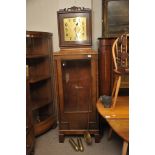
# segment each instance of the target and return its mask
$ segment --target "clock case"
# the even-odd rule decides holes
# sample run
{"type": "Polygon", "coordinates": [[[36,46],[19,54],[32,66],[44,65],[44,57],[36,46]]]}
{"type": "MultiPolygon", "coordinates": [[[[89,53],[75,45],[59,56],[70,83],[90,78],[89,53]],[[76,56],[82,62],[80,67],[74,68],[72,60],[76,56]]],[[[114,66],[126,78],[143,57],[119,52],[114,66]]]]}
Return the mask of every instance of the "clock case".
{"type": "Polygon", "coordinates": [[[57,11],[58,24],[59,42],[59,45],[61,49],[66,48],[83,48],[85,47],[90,48],[92,45],[92,14],[91,9],[82,7],[77,7],[73,6],[73,7],[65,9],[59,9],[61,10],[57,11]],[[75,17],[86,17],[86,40],[80,41],[65,41],[64,31],[64,27],[63,20],[65,18],[73,18],[75,17]]]}

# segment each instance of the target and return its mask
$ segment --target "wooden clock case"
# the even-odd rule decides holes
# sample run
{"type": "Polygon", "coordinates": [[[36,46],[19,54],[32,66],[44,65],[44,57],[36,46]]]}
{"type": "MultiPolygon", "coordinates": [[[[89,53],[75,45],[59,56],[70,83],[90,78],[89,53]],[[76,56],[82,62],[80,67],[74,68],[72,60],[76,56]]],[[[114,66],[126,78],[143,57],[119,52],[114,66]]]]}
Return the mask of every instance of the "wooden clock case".
{"type": "Polygon", "coordinates": [[[82,50],[76,49],[66,49],[54,53],[54,59],[56,69],[55,70],[57,90],[57,98],[59,117],[59,142],[64,142],[64,135],[83,135],[88,129],[91,134],[95,136],[95,142],[99,142],[100,139],[98,125],[98,117],[96,109],[96,104],[98,97],[98,69],[97,65],[98,61],[98,57],[97,52],[90,49],[80,49],[82,50]]]}
{"type": "Polygon", "coordinates": [[[64,48],[72,47],[73,48],[77,48],[82,47],[80,48],[87,47],[91,47],[92,43],[92,32],[91,34],[92,29],[91,22],[92,24],[91,17],[91,9],[78,7],[73,6],[73,7],[66,9],[61,9],[57,12],[58,24],[59,40],[59,45],[61,49],[64,48]],[[64,23],[64,19],[74,18],[78,17],[85,17],[86,19],[86,29],[85,31],[86,35],[86,39],[84,40],[79,41],[77,40],[66,41],[65,38],[64,26],[65,27],[64,23]]]}
{"type": "Polygon", "coordinates": [[[87,131],[95,137],[95,142],[99,142],[100,138],[98,124],[98,114],[96,110],[96,104],[98,97],[98,53],[91,49],[92,43],[92,26],[91,13],[91,9],[87,9],[75,6],[70,8],[57,11],[58,19],[59,38],[60,52],[54,52],[55,74],[56,76],[57,96],[59,123],[59,142],[64,142],[65,135],[83,135],[87,131]],[[75,41],[65,41],[64,30],[64,18],[69,18],[73,19],[77,17],[86,17],[86,31],[87,35],[86,40],[79,41],[73,40],[75,41]]]}

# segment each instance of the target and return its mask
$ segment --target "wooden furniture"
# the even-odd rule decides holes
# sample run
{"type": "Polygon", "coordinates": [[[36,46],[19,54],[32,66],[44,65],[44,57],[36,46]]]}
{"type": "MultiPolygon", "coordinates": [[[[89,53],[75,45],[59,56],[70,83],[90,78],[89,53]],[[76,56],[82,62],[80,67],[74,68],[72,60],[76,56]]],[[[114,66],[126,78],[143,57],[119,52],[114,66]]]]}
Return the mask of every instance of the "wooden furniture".
{"type": "Polygon", "coordinates": [[[111,70],[112,72],[112,45],[115,39],[116,38],[99,38],[99,46],[98,50],[99,66],[98,64],[99,70],[99,96],[104,95],[102,94],[107,95],[111,95],[112,90],[113,76],[111,70]]]}
{"type": "Polygon", "coordinates": [[[112,107],[114,108],[116,104],[117,99],[119,90],[120,88],[121,80],[123,75],[128,75],[129,73],[129,53],[127,40],[128,38],[128,34],[124,34],[122,35],[115,40],[112,46],[112,56],[114,64],[114,68],[113,70],[115,81],[114,79],[114,84],[112,92],[112,107]]]}
{"type": "Polygon", "coordinates": [[[97,118],[96,107],[96,103],[98,96],[98,71],[97,67],[98,61],[98,56],[96,52],[86,48],[84,49],[66,49],[59,52],[55,52],[54,55],[56,71],[57,83],[57,90],[58,98],[57,98],[59,110],[59,142],[64,142],[64,135],[70,135],[74,134],[75,135],[84,134],[85,131],[89,130],[90,133],[95,135],[95,142],[99,142],[99,134],[97,118]]]}
{"type": "Polygon", "coordinates": [[[122,155],[126,155],[128,145],[129,137],[129,97],[127,96],[118,96],[117,105],[116,104],[115,108],[104,108],[103,104],[99,99],[97,102],[97,106],[96,104],[97,110],[102,117],[105,118],[105,119],[114,131],[122,138],[123,138],[124,142],[123,141],[122,155]]]}
{"type": "Polygon", "coordinates": [[[32,107],[30,99],[30,92],[29,81],[27,77],[26,82],[26,155],[29,155],[33,154],[34,150],[35,138],[34,132],[34,128],[32,114],[32,107]]]}
{"type": "Polygon", "coordinates": [[[112,120],[114,119],[108,121],[109,124],[114,131],[124,140],[122,150],[122,155],[126,155],[127,153],[129,138],[129,119],[125,119],[127,118],[123,119],[116,119],[112,120]]]}
{"type": "Polygon", "coordinates": [[[105,37],[116,37],[121,34],[125,32],[129,32],[129,0],[102,0],[102,36],[105,37]]]}
{"type": "Polygon", "coordinates": [[[56,124],[56,120],[55,101],[54,73],[52,47],[52,35],[51,33],[43,32],[27,31],[26,34],[26,62],[28,70],[29,77],[30,91],[30,96],[32,103],[33,118],[34,124],[35,135],[37,136],[43,133],[53,126],[57,125],[56,124]]]}
{"type": "MultiPolygon", "coordinates": [[[[98,38],[99,42],[98,54],[99,64],[98,63],[99,71],[99,96],[104,95],[110,95],[112,94],[113,82],[114,81],[113,70],[112,52],[112,47],[114,40],[115,42],[116,37],[104,37],[102,38],[98,38]]],[[[129,78],[129,77],[125,75],[125,76],[122,77],[122,82],[120,88],[122,93],[123,91],[127,94],[128,94],[129,82],[128,84],[129,78]]]]}

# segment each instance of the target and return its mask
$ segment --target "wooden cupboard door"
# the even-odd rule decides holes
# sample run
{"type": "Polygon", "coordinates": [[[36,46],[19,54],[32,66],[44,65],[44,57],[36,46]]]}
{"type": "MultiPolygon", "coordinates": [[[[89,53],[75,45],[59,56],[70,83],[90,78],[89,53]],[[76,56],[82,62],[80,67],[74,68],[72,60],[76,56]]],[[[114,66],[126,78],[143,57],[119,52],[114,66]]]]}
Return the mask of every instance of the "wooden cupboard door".
{"type": "Polygon", "coordinates": [[[97,98],[97,57],[92,55],[89,57],[85,56],[79,57],[81,58],[75,56],[74,59],[67,58],[62,57],[57,60],[57,65],[58,71],[57,73],[59,89],[59,100],[58,98],[59,104],[59,111],[60,129],[70,130],[71,129],[76,130],[87,129],[89,123],[90,128],[94,129],[97,125],[96,124],[96,111],[95,106],[97,98]],[[88,113],[89,115],[89,122],[88,119],[88,113]]]}
{"type": "Polygon", "coordinates": [[[80,112],[84,111],[88,111],[88,106],[89,104],[92,105],[91,100],[92,97],[91,90],[92,77],[91,76],[91,62],[89,59],[86,59],[82,60],[63,60],[61,64],[62,66],[62,80],[63,84],[64,100],[64,113],[71,112],[76,112],[80,111],[80,112]]]}

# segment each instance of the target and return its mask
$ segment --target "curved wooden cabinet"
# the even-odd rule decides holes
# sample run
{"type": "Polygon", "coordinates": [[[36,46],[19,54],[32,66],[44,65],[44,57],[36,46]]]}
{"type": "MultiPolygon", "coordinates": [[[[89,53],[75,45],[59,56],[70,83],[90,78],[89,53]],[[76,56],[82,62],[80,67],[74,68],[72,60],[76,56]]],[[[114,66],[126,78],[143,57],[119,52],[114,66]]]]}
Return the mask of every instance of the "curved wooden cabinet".
{"type": "Polygon", "coordinates": [[[57,121],[56,117],[55,104],[55,93],[54,88],[55,90],[54,81],[54,77],[53,56],[52,37],[52,33],[42,32],[31,31],[27,31],[26,36],[26,62],[28,70],[29,81],[30,85],[30,96],[32,103],[33,118],[34,124],[35,136],[39,135],[47,131],[51,127],[56,125],[56,121],[57,121]]]}

